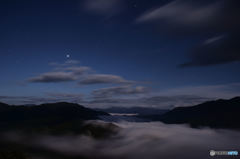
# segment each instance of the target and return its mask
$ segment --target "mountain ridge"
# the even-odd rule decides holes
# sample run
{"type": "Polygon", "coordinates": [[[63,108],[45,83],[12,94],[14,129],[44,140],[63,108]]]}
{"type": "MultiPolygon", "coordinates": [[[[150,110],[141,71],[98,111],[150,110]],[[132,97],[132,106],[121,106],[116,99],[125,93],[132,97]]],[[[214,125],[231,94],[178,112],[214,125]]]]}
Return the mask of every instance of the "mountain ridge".
{"type": "Polygon", "coordinates": [[[208,126],[206,127],[221,128],[227,128],[240,129],[240,97],[234,97],[234,98],[227,100],[223,99],[219,99],[214,101],[208,101],[194,106],[186,107],[177,107],[164,114],[160,116],[149,116],[145,118],[150,118],[155,121],[161,121],[168,124],[190,124],[192,128],[193,127],[203,127],[208,126]]]}
{"type": "Polygon", "coordinates": [[[34,106],[30,106],[18,105],[20,106],[13,105],[9,105],[2,103],[0,103],[0,128],[1,130],[12,129],[33,128],[33,129],[41,127],[50,127],[67,123],[70,125],[73,123],[76,123],[81,122],[87,120],[95,120],[99,119],[99,116],[103,115],[108,116],[109,114],[104,112],[92,110],[93,109],[86,108],[80,105],[72,103],[62,102],[58,102],[60,103],[50,103],[42,104],[34,106]]]}

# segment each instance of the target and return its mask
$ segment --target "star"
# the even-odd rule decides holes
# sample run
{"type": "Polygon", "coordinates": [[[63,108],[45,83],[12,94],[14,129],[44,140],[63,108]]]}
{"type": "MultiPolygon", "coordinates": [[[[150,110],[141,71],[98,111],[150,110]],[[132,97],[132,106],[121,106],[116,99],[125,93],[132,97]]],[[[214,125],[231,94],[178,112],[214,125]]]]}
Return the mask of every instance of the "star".
{"type": "Polygon", "coordinates": [[[68,58],[70,58],[70,55],[68,54],[65,56],[68,58]]]}

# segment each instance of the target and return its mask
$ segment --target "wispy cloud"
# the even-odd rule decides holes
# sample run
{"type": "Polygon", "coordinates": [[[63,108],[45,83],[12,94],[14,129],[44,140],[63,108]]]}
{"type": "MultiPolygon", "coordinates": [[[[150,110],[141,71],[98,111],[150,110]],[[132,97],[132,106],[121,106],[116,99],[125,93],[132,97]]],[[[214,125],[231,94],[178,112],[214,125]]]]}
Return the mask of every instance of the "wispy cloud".
{"type": "Polygon", "coordinates": [[[158,8],[147,12],[139,17],[136,22],[162,21],[167,22],[167,23],[172,24],[178,24],[188,26],[190,25],[191,27],[199,25],[203,25],[201,24],[204,23],[214,20],[215,15],[216,15],[220,8],[220,7],[219,3],[214,3],[202,5],[201,3],[196,3],[186,0],[176,0],[158,8]]]}
{"type": "Polygon", "coordinates": [[[64,101],[78,103],[85,106],[97,108],[95,107],[103,108],[116,106],[117,107],[152,107],[164,109],[167,109],[179,106],[191,106],[202,103],[208,101],[218,99],[229,99],[233,97],[240,96],[240,83],[229,83],[231,84],[213,85],[189,86],[183,87],[165,90],[158,92],[152,92],[149,88],[141,86],[127,85],[113,87],[101,88],[94,90],[89,94],[77,93],[78,94],[71,93],[51,92],[45,93],[43,97],[25,96],[0,96],[0,101],[5,102],[11,104],[35,104],[64,101]]]}
{"type": "Polygon", "coordinates": [[[240,62],[240,44],[238,39],[240,34],[236,33],[234,34],[236,35],[230,35],[226,37],[218,36],[207,39],[204,43],[204,45],[201,44],[194,48],[190,56],[188,61],[180,65],[180,67],[207,66],[221,64],[225,64],[235,62],[240,62]]]}
{"type": "Polygon", "coordinates": [[[219,98],[231,98],[240,95],[240,83],[228,83],[228,84],[210,85],[191,86],[181,87],[167,90],[162,92],[161,94],[170,95],[181,95],[181,94],[198,96],[207,97],[214,99],[219,98]]]}
{"type": "Polygon", "coordinates": [[[75,81],[77,78],[76,77],[73,73],[69,72],[47,72],[49,73],[44,73],[36,77],[31,78],[27,81],[34,83],[53,83],[64,82],[75,81]]]}
{"type": "Polygon", "coordinates": [[[148,94],[148,97],[142,97],[144,96],[138,97],[131,97],[127,96],[120,98],[122,97],[116,97],[100,98],[96,98],[84,104],[90,107],[99,107],[103,108],[110,107],[137,107],[135,106],[142,107],[151,107],[163,109],[168,109],[179,106],[190,106],[201,103],[212,99],[210,98],[203,97],[199,96],[185,95],[175,95],[169,96],[165,95],[153,95],[149,96],[148,94]]]}
{"type": "Polygon", "coordinates": [[[60,102],[64,102],[79,103],[85,103],[84,99],[84,95],[80,93],[79,94],[67,93],[62,93],[56,92],[58,93],[46,93],[42,96],[0,96],[0,101],[11,105],[17,105],[34,104],[52,103],[60,102]]]}
{"type": "Polygon", "coordinates": [[[73,73],[75,75],[83,75],[84,73],[92,71],[91,70],[91,68],[90,67],[82,66],[75,66],[71,67],[67,67],[62,70],[67,71],[69,71],[73,73]]]}
{"type": "Polygon", "coordinates": [[[181,64],[180,67],[205,66],[224,64],[226,64],[240,61],[240,45],[239,41],[240,31],[240,24],[238,19],[240,19],[239,1],[234,0],[204,1],[180,0],[175,0],[157,8],[151,10],[138,17],[136,21],[139,23],[147,23],[151,22],[159,26],[159,30],[165,33],[174,37],[179,35],[185,35],[182,37],[186,37],[186,35],[197,36],[201,35],[207,37],[204,45],[200,44],[196,44],[192,49],[189,49],[190,54],[188,61],[181,64]],[[222,35],[228,35],[226,36],[220,36],[222,35]],[[208,37],[213,36],[210,38],[208,37]]]}
{"type": "Polygon", "coordinates": [[[142,86],[138,86],[134,87],[130,85],[126,85],[128,86],[121,86],[115,87],[103,88],[96,90],[93,91],[92,94],[95,98],[104,98],[116,96],[124,96],[128,95],[127,96],[131,95],[144,94],[149,92],[149,88],[144,87],[142,86]]]}
{"type": "Polygon", "coordinates": [[[62,93],[56,92],[58,93],[46,93],[46,95],[52,98],[53,98],[64,100],[71,101],[75,101],[79,100],[77,101],[83,100],[84,94],[80,93],[79,94],[69,93],[62,93]]]}
{"type": "Polygon", "coordinates": [[[28,79],[28,82],[35,83],[55,83],[64,82],[75,81],[78,79],[78,75],[81,75],[91,70],[89,67],[82,66],[78,66],[78,65],[80,62],[76,60],[68,60],[63,63],[59,63],[55,62],[50,63],[49,65],[54,67],[54,71],[43,73],[35,77],[28,79]]]}
{"type": "MultiPolygon", "coordinates": [[[[132,93],[136,94],[132,94],[122,93],[127,90],[122,91],[120,88],[121,95],[117,95],[119,90],[117,88],[115,93],[115,89],[104,89],[97,91],[92,91],[96,98],[93,99],[87,103],[84,104],[91,107],[109,107],[114,106],[119,107],[123,106],[124,107],[133,107],[137,106],[144,107],[153,107],[166,109],[167,108],[171,108],[179,106],[191,106],[202,103],[207,101],[219,99],[229,99],[233,97],[240,96],[240,83],[228,83],[230,84],[214,85],[188,86],[164,90],[156,92],[145,92],[139,93],[135,92],[133,87],[132,93]],[[132,95],[140,95],[138,96],[130,96],[132,95]]],[[[146,87],[146,91],[148,90],[146,87]]]]}
{"type": "Polygon", "coordinates": [[[72,93],[67,93],[51,92],[45,93],[43,97],[27,96],[0,96],[0,101],[5,103],[18,105],[21,104],[40,104],[44,103],[65,102],[77,103],[84,106],[96,108],[103,108],[116,106],[117,107],[137,107],[135,106],[144,107],[152,107],[164,109],[168,109],[177,106],[190,106],[204,102],[212,98],[206,98],[198,96],[185,95],[168,96],[158,95],[145,97],[143,96],[131,97],[132,95],[145,94],[144,91],[132,90],[131,95],[130,92],[123,94],[122,90],[121,92],[122,95],[111,94],[103,95],[92,93],[93,97],[90,97],[84,94],[80,93],[76,94],[72,93]]]}
{"type": "Polygon", "coordinates": [[[111,16],[121,11],[124,7],[125,0],[85,0],[83,5],[85,10],[91,13],[93,13],[107,16],[111,16]]]}
{"type": "Polygon", "coordinates": [[[80,85],[85,85],[102,84],[126,84],[133,83],[133,81],[131,81],[127,80],[122,77],[116,75],[102,74],[92,74],[94,75],[89,75],[84,78],[84,79],[79,82],[80,85]]]}
{"type": "Polygon", "coordinates": [[[72,66],[80,64],[80,61],[76,60],[66,60],[64,63],[52,62],[48,64],[55,67],[61,67],[72,66]]]}
{"type": "Polygon", "coordinates": [[[0,95],[0,102],[6,103],[12,105],[16,105],[35,104],[51,103],[60,102],[65,102],[78,103],[82,104],[86,106],[89,102],[90,101],[86,101],[84,98],[85,95],[80,93],[80,94],[67,93],[51,92],[47,92],[42,96],[12,96],[0,95]]]}
{"type": "Polygon", "coordinates": [[[127,80],[122,77],[117,75],[107,74],[96,74],[94,70],[92,68],[85,66],[79,66],[79,61],[74,60],[70,60],[63,63],[50,63],[50,65],[54,67],[53,69],[54,71],[43,73],[35,77],[30,78],[26,81],[33,83],[54,83],[65,82],[76,81],[74,82],[80,81],[78,82],[80,85],[84,85],[105,84],[131,84],[135,82],[133,81],[127,80]]]}
{"type": "Polygon", "coordinates": [[[205,43],[202,44],[207,45],[212,44],[218,41],[223,39],[225,36],[223,35],[218,35],[220,36],[215,36],[210,38],[203,42],[205,43]]]}
{"type": "Polygon", "coordinates": [[[12,105],[31,104],[38,104],[45,103],[54,102],[58,102],[59,100],[60,99],[46,97],[42,97],[28,96],[0,96],[1,103],[2,102],[12,105]]]}

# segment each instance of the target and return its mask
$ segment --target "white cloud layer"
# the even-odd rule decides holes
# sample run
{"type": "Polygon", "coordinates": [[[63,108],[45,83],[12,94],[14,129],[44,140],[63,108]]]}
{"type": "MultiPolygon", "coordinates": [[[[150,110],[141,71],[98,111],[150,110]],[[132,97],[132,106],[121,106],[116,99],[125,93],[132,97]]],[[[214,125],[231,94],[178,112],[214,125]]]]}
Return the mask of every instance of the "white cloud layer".
{"type": "MultiPolygon", "coordinates": [[[[150,123],[124,123],[116,124],[122,128],[117,136],[103,140],[96,140],[90,137],[84,136],[39,136],[34,138],[28,137],[28,141],[24,142],[32,147],[40,147],[61,155],[66,155],[69,159],[80,156],[88,158],[111,159],[164,159],[206,159],[210,158],[209,151],[212,150],[219,150],[223,151],[232,150],[239,150],[240,136],[239,132],[227,130],[217,130],[205,128],[203,129],[193,129],[183,125],[167,125],[160,122],[152,122],[150,123]]],[[[22,142],[25,138],[18,135],[14,135],[7,137],[22,144],[22,142]]],[[[46,157],[45,159],[50,159],[46,157]]]]}

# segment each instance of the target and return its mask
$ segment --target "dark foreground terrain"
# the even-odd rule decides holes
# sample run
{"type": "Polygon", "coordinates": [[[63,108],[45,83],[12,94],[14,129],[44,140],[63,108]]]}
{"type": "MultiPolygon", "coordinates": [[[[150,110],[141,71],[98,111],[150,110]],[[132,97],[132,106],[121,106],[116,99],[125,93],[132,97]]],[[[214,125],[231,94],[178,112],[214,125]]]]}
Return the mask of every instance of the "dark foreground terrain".
{"type": "MultiPolygon", "coordinates": [[[[148,122],[124,122],[118,123],[104,122],[100,121],[100,116],[111,116],[103,111],[98,111],[86,108],[77,104],[67,103],[56,103],[31,106],[11,106],[0,102],[0,159],[121,159],[154,159],[158,158],[173,159],[209,158],[209,150],[238,150],[240,139],[239,131],[240,125],[240,118],[239,114],[240,110],[240,98],[237,97],[229,100],[220,100],[212,101],[190,107],[179,107],[164,113],[160,113],[156,115],[152,115],[141,113],[137,118],[147,119],[148,122]],[[187,126],[181,124],[188,124],[192,127],[187,126]],[[171,153],[166,152],[171,149],[171,153]]],[[[133,109],[127,109],[128,113],[132,113],[133,109]]],[[[226,159],[230,156],[224,156],[226,159]]],[[[238,158],[237,155],[232,158],[238,158]]]]}

